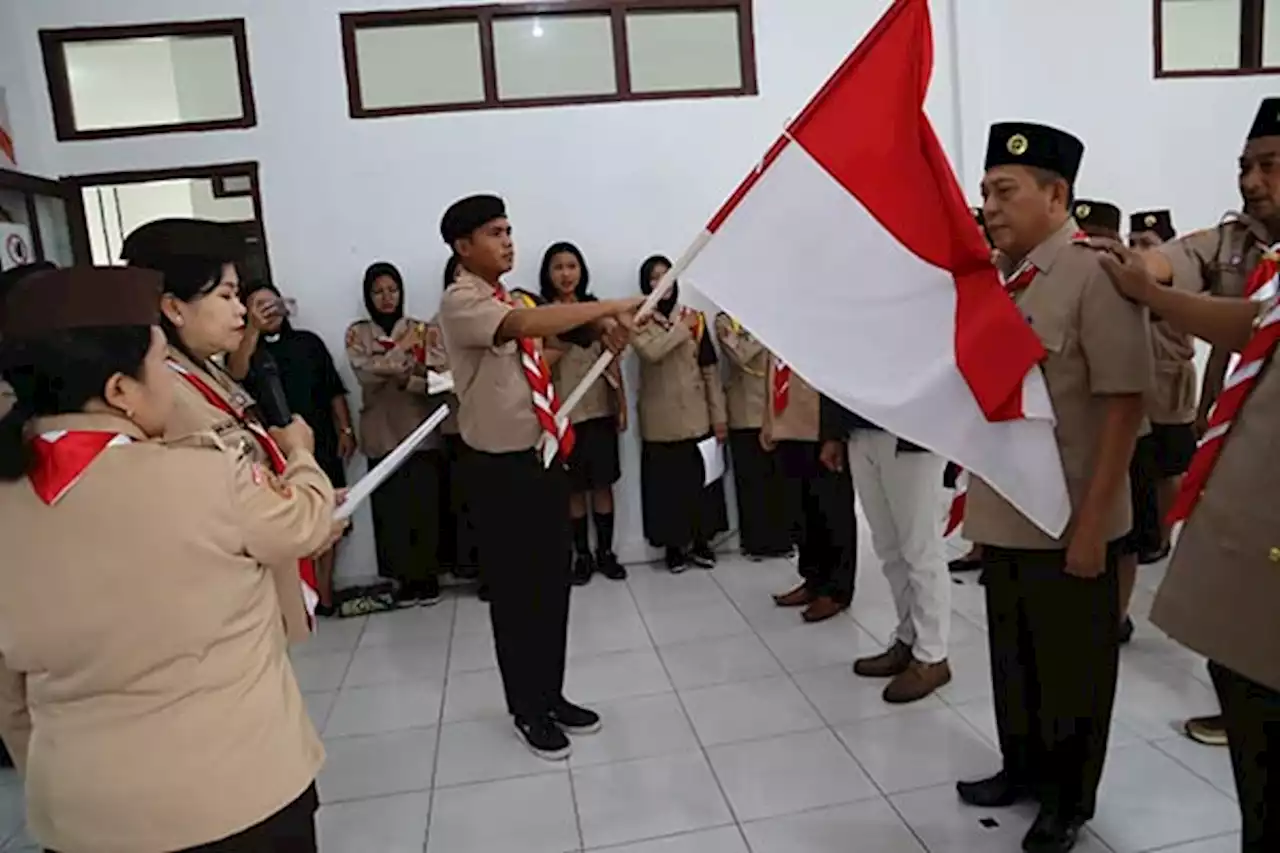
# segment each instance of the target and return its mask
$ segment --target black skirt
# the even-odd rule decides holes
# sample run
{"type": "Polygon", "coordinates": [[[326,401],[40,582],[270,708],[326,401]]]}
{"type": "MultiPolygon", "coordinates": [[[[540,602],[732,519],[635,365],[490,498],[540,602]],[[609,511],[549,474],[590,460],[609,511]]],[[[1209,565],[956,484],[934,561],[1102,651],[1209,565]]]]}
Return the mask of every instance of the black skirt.
{"type": "Polygon", "coordinates": [[[736,500],[739,514],[739,532],[742,551],[749,555],[765,557],[788,553],[791,547],[791,537],[788,522],[787,502],[784,493],[785,480],[782,475],[777,454],[767,453],[760,447],[760,429],[738,429],[731,431],[729,439],[735,483],[736,500]]]}
{"type": "Polygon", "coordinates": [[[574,494],[610,487],[619,480],[621,474],[618,443],[617,420],[615,416],[605,416],[584,421],[574,425],[575,443],[567,465],[570,487],[574,494]]]}
{"type": "Polygon", "coordinates": [[[675,442],[644,442],[642,448],[642,512],[646,538],[652,546],[684,548],[696,543],[707,543],[717,534],[728,529],[727,512],[722,478],[709,486],[703,487],[704,469],[698,448],[699,438],[675,442]]]}

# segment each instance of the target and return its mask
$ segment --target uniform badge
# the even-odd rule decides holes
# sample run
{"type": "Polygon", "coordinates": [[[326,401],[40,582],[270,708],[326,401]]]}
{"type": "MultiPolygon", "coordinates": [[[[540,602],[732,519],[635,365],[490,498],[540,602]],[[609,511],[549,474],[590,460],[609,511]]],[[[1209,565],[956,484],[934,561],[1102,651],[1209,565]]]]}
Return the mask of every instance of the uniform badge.
{"type": "Polygon", "coordinates": [[[1076,219],[1087,219],[1091,213],[1091,207],[1087,204],[1078,204],[1075,210],[1076,219]]]}
{"type": "Polygon", "coordinates": [[[1029,147],[1029,143],[1026,137],[1021,134],[1015,134],[1009,138],[1006,145],[1008,152],[1015,156],[1021,156],[1026,153],[1029,147]]]}
{"type": "Polygon", "coordinates": [[[292,487],[264,466],[255,462],[252,466],[252,478],[255,486],[261,487],[265,486],[282,498],[288,500],[293,497],[292,487]]]}
{"type": "Polygon", "coordinates": [[[349,327],[346,334],[345,345],[348,348],[352,348],[357,344],[359,337],[359,333],[357,327],[354,325],[349,327]]]}
{"type": "Polygon", "coordinates": [[[1152,214],[1148,214],[1144,219],[1144,224],[1149,228],[1153,228],[1157,223],[1157,217],[1152,214]]]}

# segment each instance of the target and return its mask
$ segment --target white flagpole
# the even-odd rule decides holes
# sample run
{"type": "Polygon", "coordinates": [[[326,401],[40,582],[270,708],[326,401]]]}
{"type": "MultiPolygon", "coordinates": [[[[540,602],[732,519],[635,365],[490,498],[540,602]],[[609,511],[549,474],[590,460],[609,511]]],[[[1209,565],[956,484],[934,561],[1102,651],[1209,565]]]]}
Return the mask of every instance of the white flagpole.
{"type": "MultiPolygon", "coordinates": [[[[705,247],[711,238],[711,233],[703,230],[661,279],[635,314],[635,319],[639,320],[653,311],[657,305],[666,295],[676,281],[691,264],[705,247]]],[[[558,420],[567,421],[570,413],[579,405],[593,383],[600,379],[616,355],[610,351],[606,351],[599,358],[580,382],[562,403],[559,411],[558,420]]]]}
{"type": "Polygon", "coordinates": [[[450,409],[447,404],[442,404],[390,453],[348,491],[345,501],[335,509],[334,519],[338,521],[349,519],[366,499],[394,473],[448,416],[450,409]]]}

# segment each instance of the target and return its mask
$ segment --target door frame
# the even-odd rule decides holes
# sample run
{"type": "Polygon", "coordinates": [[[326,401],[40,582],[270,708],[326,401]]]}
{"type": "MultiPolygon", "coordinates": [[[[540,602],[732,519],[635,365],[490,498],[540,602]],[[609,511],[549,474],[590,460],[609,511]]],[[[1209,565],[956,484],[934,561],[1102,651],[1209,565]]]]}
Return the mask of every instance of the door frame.
{"type": "Polygon", "coordinates": [[[32,243],[37,259],[45,260],[44,247],[35,200],[36,196],[60,198],[66,206],[66,215],[71,234],[72,251],[77,264],[90,264],[92,257],[83,202],[83,196],[79,188],[66,180],[53,180],[13,170],[0,168],[0,189],[15,191],[25,197],[27,218],[32,235],[32,243]]]}
{"type": "Polygon", "coordinates": [[[92,187],[128,184],[134,184],[183,179],[214,179],[216,186],[218,179],[249,176],[251,180],[251,195],[255,219],[261,232],[260,237],[268,281],[273,281],[271,257],[267,240],[261,190],[260,170],[259,161],[234,162],[145,170],[136,170],[72,175],[64,176],[61,182],[71,187],[76,198],[80,229],[84,234],[86,254],[91,254],[89,250],[88,225],[83,203],[83,190],[92,187]]]}

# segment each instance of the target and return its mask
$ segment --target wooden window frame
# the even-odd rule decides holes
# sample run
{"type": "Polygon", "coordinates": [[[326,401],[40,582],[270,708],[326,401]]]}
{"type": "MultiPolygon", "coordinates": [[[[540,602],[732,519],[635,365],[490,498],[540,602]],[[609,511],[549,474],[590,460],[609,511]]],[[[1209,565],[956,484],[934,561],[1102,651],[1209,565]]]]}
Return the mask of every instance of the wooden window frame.
{"type": "Polygon", "coordinates": [[[39,34],[57,138],[61,141],[95,140],[175,133],[198,132],[251,128],[257,125],[257,113],[252,84],[246,26],[244,18],[152,24],[39,30],[39,34]],[[212,37],[227,37],[233,40],[243,115],[237,118],[128,127],[81,130],[76,128],[69,76],[63,46],[69,43],[163,37],[212,37]]]}
{"type": "Polygon", "coordinates": [[[13,170],[0,168],[0,189],[12,191],[23,195],[26,215],[32,236],[32,247],[37,260],[47,260],[42,232],[35,200],[37,196],[60,198],[66,206],[66,215],[71,234],[72,253],[77,263],[86,264],[91,262],[90,244],[85,219],[82,196],[78,188],[66,181],[53,181],[13,170]]]}
{"type": "Polygon", "coordinates": [[[465,111],[698,98],[755,96],[758,91],[752,0],[564,0],[560,2],[541,2],[428,8],[341,14],[340,19],[350,118],[362,119],[465,111]],[[429,104],[366,108],[362,102],[356,33],[362,29],[475,22],[479,27],[484,100],[458,104],[429,104]],[[539,16],[547,18],[610,15],[617,92],[599,95],[557,96],[510,99],[499,98],[493,26],[495,19],[539,16]],[[649,92],[632,92],[626,22],[628,15],[659,14],[728,11],[737,12],[741,85],[733,89],[696,89],[649,92]]]}
{"type": "Polygon", "coordinates": [[[1153,0],[1153,51],[1154,77],[1158,79],[1271,75],[1280,74],[1280,66],[1270,67],[1263,66],[1263,30],[1268,1],[1271,5],[1270,13],[1280,15],[1280,0],[1238,0],[1240,7],[1240,68],[1189,70],[1164,70],[1163,65],[1163,19],[1162,12],[1164,0],[1153,0]]]}

